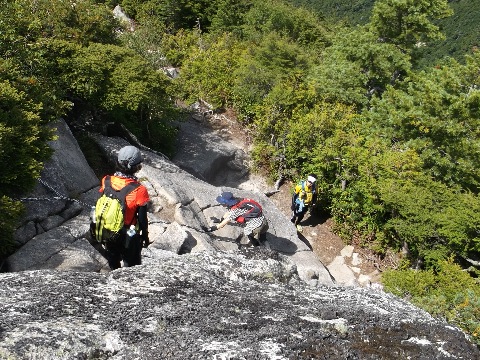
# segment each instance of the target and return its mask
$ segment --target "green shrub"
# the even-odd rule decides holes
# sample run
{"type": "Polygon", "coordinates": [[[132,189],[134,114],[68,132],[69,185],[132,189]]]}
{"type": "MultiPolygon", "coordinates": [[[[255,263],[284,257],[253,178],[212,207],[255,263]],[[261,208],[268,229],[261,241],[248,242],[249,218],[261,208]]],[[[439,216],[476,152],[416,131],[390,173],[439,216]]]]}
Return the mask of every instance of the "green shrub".
{"type": "Polygon", "coordinates": [[[203,99],[209,103],[215,108],[222,108],[233,103],[233,98],[232,91],[234,78],[230,75],[237,69],[239,58],[244,50],[244,45],[229,34],[225,34],[220,36],[202,36],[199,40],[197,46],[192,46],[188,54],[184,59],[180,77],[176,81],[178,92],[182,99],[190,103],[203,99]]]}
{"type": "Polygon", "coordinates": [[[425,310],[436,317],[440,317],[457,326],[470,335],[475,343],[480,345],[480,288],[478,280],[473,278],[458,265],[451,260],[442,260],[437,263],[435,269],[423,270],[390,270],[385,272],[382,277],[382,281],[386,290],[396,295],[407,299],[414,304],[425,310]]]}
{"type": "Polygon", "coordinates": [[[13,200],[5,196],[0,196],[0,213],[5,215],[0,217],[0,227],[2,230],[2,235],[0,239],[0,260],[4,257],[10,255],[14,249],[15,245],[13,239],[13,232],[18,225],[18,221],[23,212],[24,208],[22,204],[18,201],[13,200]]]}

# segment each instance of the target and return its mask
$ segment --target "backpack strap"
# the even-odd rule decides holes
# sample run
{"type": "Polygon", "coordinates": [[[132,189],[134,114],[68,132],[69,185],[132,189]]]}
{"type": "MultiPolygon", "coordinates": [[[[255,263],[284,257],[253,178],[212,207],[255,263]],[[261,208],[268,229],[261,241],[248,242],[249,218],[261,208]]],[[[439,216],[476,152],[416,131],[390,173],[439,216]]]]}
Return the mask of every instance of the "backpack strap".
{"type": "Polygon", "coordinates": [[[122,206],[122,210],[125,211],[126,196],[141,185],[139,182],[132,182],[124,186],[122,189],[118,190],[113,189],[111,185],[111,176],[106,176],[104,183],[104,189],[103,193],[107,196],[115,198],[119,200],[122,206]]]}
{"type": "MultiPolygon", "coordinates": [[[[311,191],[312,193],[316,193],[316,182],[312,183],[311,191]]],[[[305,190],[306,181],[304,180],[301,181],[302,191],[306,191],[305,190]]]]}
{"type": "Polygon", "coordinates": [[[122,211],[125,216],[126,200],[127,195],[137,188],[141,185],[139,182],[132,182],[126,185],[120,190],[115,190],[111,185],[111,176],[106,176],[104,183],[104,189],[103,194],[109,197],[117,199],[120,203],[122,207],[122,211]]]}
{"type": "Polygon", "coordinates": [[[239,217],[238,217],[236,221],[242,223],[243,223],[248,219],[255,218],[259,217],[263,215],[263,210],[260,204],[257,202],[251,199],[244,199],[231,208],[248,209],[248,211],[239,217]]]}

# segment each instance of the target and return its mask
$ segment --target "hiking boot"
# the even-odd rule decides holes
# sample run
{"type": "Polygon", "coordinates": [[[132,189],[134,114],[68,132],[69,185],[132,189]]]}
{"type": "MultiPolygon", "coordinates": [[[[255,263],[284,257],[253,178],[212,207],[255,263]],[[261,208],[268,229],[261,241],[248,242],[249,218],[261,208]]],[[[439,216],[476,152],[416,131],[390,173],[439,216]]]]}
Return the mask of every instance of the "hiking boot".
{"type": "Polygon", "coordinates": [[[299,233],[301,233],[303,230],[302,226],[300,225],[296,225],[296,228],[299,233]]]}
{"type": "Polygon", "coordinates": [[[293,223],[295,223],[295,219],[296,221],[295,217],[293,217],[289,220],[293,223]]]}
{"type": "Polygon", "coordinates": [[[260,245],[260,244],[254,236],[249,235],[248,237],[249,241],[247,244],[247,246],[252,247],[252,246],[255,247],[260,245]]]}

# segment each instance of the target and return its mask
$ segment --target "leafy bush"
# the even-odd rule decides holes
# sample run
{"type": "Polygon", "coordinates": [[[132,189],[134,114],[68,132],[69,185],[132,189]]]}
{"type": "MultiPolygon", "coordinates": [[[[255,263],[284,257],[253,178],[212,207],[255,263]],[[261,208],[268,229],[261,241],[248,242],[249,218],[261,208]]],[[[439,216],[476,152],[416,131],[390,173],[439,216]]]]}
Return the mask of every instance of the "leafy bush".
{"type": "Polygon", "coordinates": [[[256,0],[243,17],[244,22],[242,25],[242,35],[244,39],[256,42],[266,36],[272,33],[278,34],[287,39],[304,47],[323,49],[329,42],[330,32],[325,24],[316,14],[308,10],[290,5],[284,1],[274,0],[256,0]]]}
{"type": "Polygon", "coordinates": [[[166,28],[174,32],[180,29],[192,29],[199,26],[204,27],[208,27],[210,23],[210,18],[208,15],[213,13],[216,5],[218,1],[204,0],[199,0],[195,1],[189,0],[165,0],[161,1],[151,0],[121,0],[119,3],[124,11],[131,17],[137,21],[142,22],[149,18],[155,18],[164,24],[166,28]]]}
{"type": "MultiPolygon", "coordinates": [[[[259,119],[265,112],[263,106],[269,107],[275,102],[275,98],[282,92],[282,87],[286,87],[285,91],[295,96],[291,91],[293,86],[301,84],[302,75],[309,66],[307,52],[292,41],[276,33],[269,33],[255,46],[249,43],[247,45],[248,50],[244,52],[238,62],[238,66],[233,73],[234,86],[233,91],[235,107],[250,123],[256,115],[259,119]]],[[[294,99],[282,98],[290,103],[294,99]]],[[[301,93],[299,97],[304,93],[299,89],[301,93]]]]}
{"type": "Polygon", "coordinates": [[[382,275],[382,281],[386,290],[398,296],[406,298],[411,302],[425,310],[436,317],[440,317],[462,329],[470,335],[475,343],[480,345],[480,287],[478,281],[470,276],[451,260],[444,260],[437,263],[436,269],[417,271],[409,269],[403,270],[389,270],[382,275]]]}
{"type": "Polygon", "coordinates": [[[410,57],[393,44],[385,42],[365,27],[358,27],[353,29],[347,28],[340,28],[336,30],[336,34],[332,38],[332,45],[326,48],[320,61],[313,66],[309,76],[309,82],[314,86],[319,97],[325,101],[356,105],[358,109],[368,106],[369,100],[375,95],[380,96],[388,85],[394,85],[401,80],[411,68],[410,57]]]}
{"type": "Polygon", "coordinates": [[[239,59],[244,49],[244,45],[228,34],[217,36],[203,36],[199,38],[196,46],[191,46],[190,50],[183,60],[180,78],[176,80],[179,96],[190,104],[201,99],[205,100],[216,108],[221,108],[227,105],[231,105],[233,101],[233,96],[232,91],[234,79],[231,74],[237,69],[239,59]]]}
{"type": "Polygon", "coordinates": [[[17,226],[17,222],[23,213],[24,208],[22,204],[18,201],[13,200],[5,195],[0,195],[0,212],[5,215],[1,217],[0,221],[0,225],[2,230],[2,237],[0,241],[0,266],[1,264],[1,260],[6,256],[11,254],[15,247],[15,244],[13,240],[13,233],[17,226]]]}
{"type": "Polygon", "coordinates": [[[146,145],[171,154],[173,149],[175,131],[168,122],[176,117],[176,112],[170,99],[168,90],[170,83],[166,76],[152,68],[148,62],[131,50],[116,45],[92,43],[86,47],[61,40],[46,40],[40,42],[39,51],[46,65],[47,72],[55,72],[55,84],[63,89],[65,96],[79,107],[86,103],[94,115],[96,123],[102,125],[108,122],[115,122],[123,124],[146,145]]]}
{"type": "Polygon", "coordinates": [[[48,38],[62,39],[81,44],[87,44],[91,42],[108,43],[116,43],[115,30],[119,28],[119,24],[112,15],[110,9],[105,5],[93,0],[85,0],[74,3],[60,0],[40,0],[32,2],[31,0],[18,0],[6,5],[2,4],[3,12],[2,17],[15,27],[15,32],[33,43],[35,39],[48,38]]]}
{"type": "Polygon", "coordinates": [[[480,238],[476,235],[480,225],[478,214],[480,203],[478,197],[470,193],[461,193],[448,188],[444,185],[430,180],[420,175],[415,181],[394,181],[386,182],[384,187],[380,191],[382,201],[390,212],[390,216],[385,225],[385,231],[390,232],[392,237],[396,238],[398,246],[401,238],[409,247],[411,257],[425,259],[428,263],[435,264],[437,259],[444,259],[452,252],[467,257],[480,251],[480,238]]]}

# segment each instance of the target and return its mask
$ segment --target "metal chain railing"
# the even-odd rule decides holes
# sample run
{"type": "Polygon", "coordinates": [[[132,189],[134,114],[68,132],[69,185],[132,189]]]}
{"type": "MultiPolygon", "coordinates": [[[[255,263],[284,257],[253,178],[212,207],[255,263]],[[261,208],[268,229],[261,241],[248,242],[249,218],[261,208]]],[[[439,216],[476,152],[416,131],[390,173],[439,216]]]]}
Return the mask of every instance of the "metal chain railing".
{"type": "Polygon", "coordinates": [[[44,186],[48,189],[52,191],[56,196],[48,197],[27,197],[16,199],[23,202],[24,201],[48,201],[63,200],[67,200],[79,203],[81,205],[89,209],[93,206],[92,204],[88,204],[77,199],[70,198],[60,193],[60,192],[50,185],[43,180],[39,178],[38,181],[44,186]]]}

